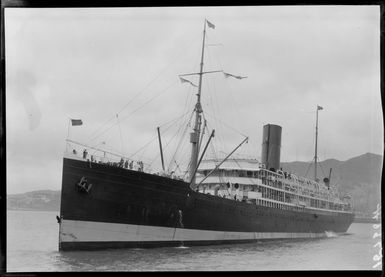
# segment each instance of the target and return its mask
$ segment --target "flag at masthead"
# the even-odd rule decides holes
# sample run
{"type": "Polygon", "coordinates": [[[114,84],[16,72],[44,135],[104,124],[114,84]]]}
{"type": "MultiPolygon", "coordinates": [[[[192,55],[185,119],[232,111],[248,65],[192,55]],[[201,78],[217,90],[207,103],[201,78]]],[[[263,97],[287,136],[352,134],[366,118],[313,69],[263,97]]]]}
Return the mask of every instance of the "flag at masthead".
{"type": "Polygon", "coordinates": [[[207,24],[209,28],[215,29],[215,25],[210,22],[206,19],[207,24]]]}

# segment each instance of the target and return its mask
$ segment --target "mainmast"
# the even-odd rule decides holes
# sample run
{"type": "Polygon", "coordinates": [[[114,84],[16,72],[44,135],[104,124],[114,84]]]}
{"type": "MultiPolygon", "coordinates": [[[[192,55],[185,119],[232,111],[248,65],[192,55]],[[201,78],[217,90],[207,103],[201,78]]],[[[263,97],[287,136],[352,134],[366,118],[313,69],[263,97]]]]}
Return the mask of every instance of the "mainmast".
{"type": "Polygon", "coordinates": [[[314,156],[315,162],[315,167],[314,176],[314,180],[317,181],[317,159],[318,161],[317,152],[318,135],[318,111],[323,109],[322,107],[317,105],[316,114],[316,130],[315,147],[315,158],[314,156]]]}
{"type": "Polygon", "coordinates": [[[191,161],[189,170],[191,181],[190,179],[190,184],[195,185],[195,176],[194,172],[196,168],[198,159],[200,130],[202,121],[201,117],[202,109],[200,100],[201,96],[201,89],[202,85],[204,53],[205,44],[206,24],[206,18],[204,24],[203,37],[202,48],[200,68],[199,77],[199,83],[197,97],[197,101],[195,107],[195,122],[193,131],[190,135],[190,141],[192,145],[191,156],[191,161]]]}

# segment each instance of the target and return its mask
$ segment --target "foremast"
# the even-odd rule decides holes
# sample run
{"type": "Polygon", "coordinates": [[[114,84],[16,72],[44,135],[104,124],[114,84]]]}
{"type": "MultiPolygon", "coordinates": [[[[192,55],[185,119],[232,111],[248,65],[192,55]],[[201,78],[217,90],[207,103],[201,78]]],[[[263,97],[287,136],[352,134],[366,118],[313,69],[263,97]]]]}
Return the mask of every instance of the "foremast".
{"type": "Polygon", "coordinates": [[[204,24],[203,36],[202,47],[201,59],[199,77],[199,81],[197,97],[197,101],[195,105],[195,121],[193,130],[190,134],[191,152],[190,167],[189,169],[190,183],[193,187],[195,184],[195,175],[194,173],[196,169],[198,160],[199,150],[199,145],[200,141],[199,141],[201,129],[202,119],[201,113],[203,112],[201,104],[201,97],[202,79],[203,75],[204,55],[205,44],[206,26],[206,18],[204,24]]]}
{"type": "Polygon", "coordinates": [[[317,105],[316,114],[316,126],[315,143],[315,157],[314,155],[315,164],[314,179],[317,183],[318,182],[317,175],[317,166],[318,158],[317,154],[318,138],[318,111],[323,109],[323,107],[317,105]]]}
{"type": "MultiPolygon", "coordinates": [[[[178,76],[199,75],[199,80],[197,97],[197,101],[195,105],[195,121],[194,125],[193,130],[190,134],[191,152],[191,156],[189,169],[190,187],[195,190],[196,185],[196,181],[195,174],[199,165],[198,159],[200,147],[200,144],[202,139],[201,135],[202,115],[203,112],[201,102],[202,79],[204,74],[221,72],[225,74],[226,77],[231,76],[238,79],[248,78],[247,77],[237,76],[228,73],[224,73],[223,70],[208,71],[206,72],[203,71],[204,61],[205,40],[206,36],[206,23],[209,28],[215,29],[215,25],[211,23],[205,18],[204,24],[202,46],[201,58],[200,67],[200,71],[197,73],[183,74],[178,76]]],[[[246,138],[232,153],[248,140],[248,138],[246,138]]],[[[189,80],[180,79],[184,82],[188,82],[193,85],[189,80]]],[[[214,131],[210,137],[210,138],[211,139],[214,135],[214,131]]],[[[226,160],[231,154],[225,158],[226,160]]]]}

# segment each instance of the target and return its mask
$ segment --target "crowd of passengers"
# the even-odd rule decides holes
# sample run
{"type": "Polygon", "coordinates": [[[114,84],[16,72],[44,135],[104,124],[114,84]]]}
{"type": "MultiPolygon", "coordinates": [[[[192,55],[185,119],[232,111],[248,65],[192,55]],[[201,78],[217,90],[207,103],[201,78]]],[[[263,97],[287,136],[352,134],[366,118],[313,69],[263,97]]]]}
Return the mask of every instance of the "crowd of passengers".
{"type": "MultiPolygon", "coordinates": [[[[120,161],[118,162],[109,162],[111,161],[104,162],[101,160],[97,161],[92,154],[91,156],[90,154],[90,158],[88,158],[89,156],[87,149],[84,149],[83,154],[83,159],[90,161],[95,163],[106,164],[110,166],[118,167],[128,169],[134,169],[135,165],[134,162],[136,163],[136,166],[137,170],[142,172],[144,168],[144,165],[142,161],[134,161],[133,160],[129,161],[127,158],[126,160],[122,157],[120,161]]],[[[73,150],[73,154],[77,155],[77,152],[74,148],[73,150]]]]}
{"type": "MultiPolygon", "coordinates": [[[[306,183],[309,185],[308,181],[302,179],[297,177],[293,177],[295,176],[293,173],[284,171],[283,172],[282,167],[280,170],[276,170],[273,168],[268,169],[278,175],[275,175],[266,171],[253,171],[239,170],[235,170],[230,173],[226,173],[226,176],[243,177],[254,177],[259,178],[263,180],[273,177],[273,178],[280,175],[285,179],[292,180],[296,178],[300,183],[306,183]]],[[[202,172],[204,173],[202,174],[207,175],[208,171],[209,170],[206,170],[202,172]]],[[[261,169],[266,170],[264,167],[260,167],[261,169]]],[[[227,171],[219,171],[223,173],[227,171]]],[[[327,185],[328,190],[331,189],[327,185]]],[[[315,185],[313,181],[312,185],[315,185]]]]}

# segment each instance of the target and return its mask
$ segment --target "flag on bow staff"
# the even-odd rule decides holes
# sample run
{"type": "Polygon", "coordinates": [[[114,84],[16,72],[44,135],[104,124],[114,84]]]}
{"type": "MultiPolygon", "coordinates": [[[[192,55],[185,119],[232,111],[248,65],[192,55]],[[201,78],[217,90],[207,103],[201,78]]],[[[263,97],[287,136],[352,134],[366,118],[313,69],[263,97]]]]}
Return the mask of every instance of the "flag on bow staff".
{"type": "Polygon", "coordinates": [[[223,73],[225,76],[225,78],[232,77],[237,78],[235,79],[239,79],[248,78],[246,77],[240,76],[236,76],[228,73],[223,72],[223,73]]]}
{"type": "Polygon", "coordinates": [[[209,28],[211,28],[215,29],[215,25],[210,22],[206,19],[207,24],[209,28]]]}
{"type": "Polygon", "coordinates": [[[71,122],[72,126],[79,126],[83,124],[82,120],[80,119],[71,119],[71,122]]]}
{"type": "Polygon", "coordinates": [[[323,107],[317,105],[317,110],[323,110],[323,107]]]}
{"type": "Polygon", "coordinates": [[[181,77],[179,77],[181,82],[184,83],[186,82],[191,84],[192,86],[197,87],[197,86],[190,81],[185,79],[181,77]]]}

